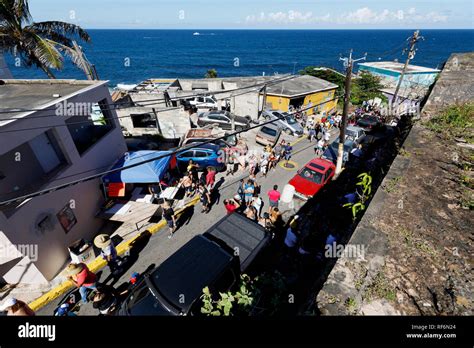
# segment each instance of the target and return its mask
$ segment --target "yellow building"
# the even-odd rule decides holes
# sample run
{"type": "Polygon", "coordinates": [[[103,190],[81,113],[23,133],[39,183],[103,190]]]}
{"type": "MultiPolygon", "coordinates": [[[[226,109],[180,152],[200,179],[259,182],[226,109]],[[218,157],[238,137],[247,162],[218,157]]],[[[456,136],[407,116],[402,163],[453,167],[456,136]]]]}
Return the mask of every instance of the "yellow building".
{"type": "Polygon", "coordinates": [[[308,110],[306,114],[326,115],[336,111],[337,103],[336,95],[337,85],[313,76],[307,75],[302,75],[293,79],[277,84],[268,87],[266,93],[266,107],[277,110],[288,111],[290,106],[306,108],[310,106],[314,106],[313,111],[308,110]]]}

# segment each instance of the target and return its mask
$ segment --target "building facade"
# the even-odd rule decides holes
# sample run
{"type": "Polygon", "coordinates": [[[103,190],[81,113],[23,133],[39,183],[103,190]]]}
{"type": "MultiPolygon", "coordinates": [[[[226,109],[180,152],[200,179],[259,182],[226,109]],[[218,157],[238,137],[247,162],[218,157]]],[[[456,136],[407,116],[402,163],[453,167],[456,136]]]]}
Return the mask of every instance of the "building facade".
{"type": "MultiPolygon", "coordinates": [[[[381,81],[387,88],[396,87],[401,76],[404,64],[398,62],[384,61],[379,62],[358,63],[360,73],[363,71],[369,72],[377,76],[381,77],[382,81],[381,81]]],[[[440,71],[441,70],[412,65],[408,65],[407,69],[400,88],[429,88],[435,81],[440,71]]]]}
{"type": "MultiPolygon", "coordinates": [[[[1,109],[26,109],[31,111],[4,113],[0,117],[0,203],[106,170],[127,150],[115,109],[110,107],[112,101],[105,81],[43,80],[1,80],[0,85],[1,109]]],[[[0,275],[7,283],[45,283],[55,277],[69,260],[68,246],[80,238],[91,240],[99,231],[103,223],[96,215],[104,202],[99,178],[29,199],[17,201],[7,205],[0,205],[0,275]]]]}

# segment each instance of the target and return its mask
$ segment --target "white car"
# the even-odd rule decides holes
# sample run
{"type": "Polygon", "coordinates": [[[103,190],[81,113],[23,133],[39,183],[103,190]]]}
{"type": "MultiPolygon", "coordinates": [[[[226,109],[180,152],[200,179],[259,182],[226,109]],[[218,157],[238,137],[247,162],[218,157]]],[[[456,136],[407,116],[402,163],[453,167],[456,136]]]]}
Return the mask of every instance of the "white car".
{"type": "Polygon", "coordinates": [[[218,104],[217,99],[213,96],[199,96],[189,100],[189,104],[199,109],[216,109],[218,108],[218,104]]]}

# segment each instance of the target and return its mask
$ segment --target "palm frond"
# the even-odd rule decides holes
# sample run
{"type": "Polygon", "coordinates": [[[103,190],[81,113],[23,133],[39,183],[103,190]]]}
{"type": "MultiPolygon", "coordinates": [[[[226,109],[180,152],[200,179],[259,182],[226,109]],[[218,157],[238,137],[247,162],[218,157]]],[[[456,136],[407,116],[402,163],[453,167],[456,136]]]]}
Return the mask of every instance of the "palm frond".
{"type": "Polygon", "coordinates": [[[81,56],[82,52],[78,52],[74,49],[65,45],[56,42],[55,44],[58,50],[72,61],[73,64],[86,73],[86,76],[90,71],[90,67],[89,65],[85,60],[81,59],[81,56]]]}
{"type": "Polygon", "coordinates": [[[59,70],[63,68],[63,59],[61,54],[55,46],[54,43],[49,40],[41,38],[39,35],[34,34],[36,45],[33,50],[34,55],[38,60],[42,64],[47,67],[59,70]]]}
{"type": "Polygon", "coordinates": [[[24,0],[0,0],[0,21],[5,21],[14,22],[18,25],[21,25],[21,23],[29,23],[31,20],[31,15],[29,9],[28,1],[24,0]]]}
{"type": "MultiPolygon", "coordinates": [[[[36,22],[30,25],[30,27],[41,33],[45,35],[51,35],[62,36],[66,39],[71,36],[76,37],[85,42],[90,42],[91,39],[87,32],[80,27],[74,24],[69,23],[60,21],[46,21],[44,22],[36,22]]],[[[56,39],[55,41],[60,41],[56,39]]]]}

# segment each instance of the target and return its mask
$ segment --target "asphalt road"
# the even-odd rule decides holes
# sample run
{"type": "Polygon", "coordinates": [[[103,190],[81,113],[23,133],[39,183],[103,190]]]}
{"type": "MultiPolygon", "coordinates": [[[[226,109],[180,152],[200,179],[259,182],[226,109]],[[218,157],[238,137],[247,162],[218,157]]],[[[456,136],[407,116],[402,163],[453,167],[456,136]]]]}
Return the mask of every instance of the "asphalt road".
{"type": "MultiPolygon", "coordinates": [[[[98,273],[100,282],[105,282],[116,287],[128,282],[133,272],[141,273],[151,267],[155,267],[160,264],[194,236],[204,232],[226,214],[223,204],[224,199],[233,197],[237,192],[239,180],[248,174],[240,172],[232,176],[226,176],[222,173],[217,175],[216,182],[220,182],[219,193],[220,198],[212,207],[211,211],[207,214],[201,213],[201,206],[199,202],[194,208],[189,210],[186,216],[178,221],[178,225],[183,224],[177,230],[172,238],[168,240],[168,228],[164,228],[143,242],[143,248],[136,257],[130,257],[128,267],[118,279],[111,279],[108,266],[98,273]]],[[[268,203],[267,192],[276,184],[281,190],[295,174],[297,170],[314,157],[314,142],[310,143],[305,137],[294,145],[292,160],[295,164],[294,168],[284,168],[280,165],[268,173],[267,179],[258,174],[257,181],[262,187],[261,194],[264,204],[262,211],[268,210],[268,203]]],[[[64,295],[39,310],[37,315],[51,315],[64,295]]],[[[76,315],[97,315],[98,311],[89,304],[82,304],[76,315]]],[[[243,136],[249,144],[249,149],[263,148],[253,143],[254,133],[249,132],[243,136]]],[[[281,204],[280,209],[288,214],[294,213],[286,206],[281,204]]],[[[294,212],[304,203],[295,199],[294,212]]],[[[298,139],[285,135],[284,138],[293,142],[298,139]]],[[[331,140],[335,139],[337,135],[333,130],[331,140]]]]}

